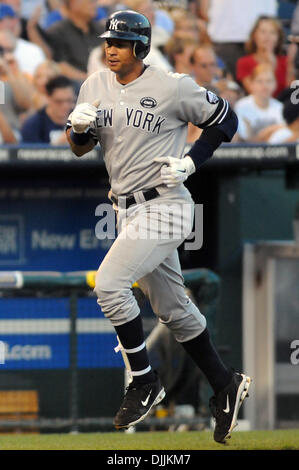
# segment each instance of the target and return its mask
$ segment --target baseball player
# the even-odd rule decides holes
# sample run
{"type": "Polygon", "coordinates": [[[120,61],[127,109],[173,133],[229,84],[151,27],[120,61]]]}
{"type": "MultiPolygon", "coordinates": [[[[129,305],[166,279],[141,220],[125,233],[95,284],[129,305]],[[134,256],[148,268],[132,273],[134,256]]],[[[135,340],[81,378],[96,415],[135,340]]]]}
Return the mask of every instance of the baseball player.
{"type": "Polygon", "coordinates": [[[136,281],[150,302],[153,310],[161,322],[167,326],[206,376],[214,392],[209,404],[215,420],[214,440],[224,443],[236,425],[238,411],[247,393],[251,378],[226,368],[210,340],[205,318],[185,292],[177,248],[192,231],[194,202],[183,182],[209,158],[220,144],[231,140],[237,129],[237,118],[225,100],[201,87],[188,75],[165,72],[154,66],[145,66],[143,60],[151,48],[151,25],[146,17],[133,11],[114,12],[106,21],[106,30],[101,37],[105,38],[106,71],[96,72],[88,77],[81,87],[76,106],[69,118],[66,132],[72,151],[79,157],[88,152],[99,142],[102,149],[111,187],[109,195],[117,214],[118,235],[98,269],[95,288],[99,304],[104,314],[113,324],[132,378],[113,423],[117,429],[128,428],[144,419],[152,408],[165,397],[165,391],[156,372],[152,370],[147,353],[139,308],[131,288],[136,281]],[[204,130],[186,156],[184,152],[188,121],[204,130]],[[169,236],[162,236],[162,229],[168,219],[169,236]],[[173,209],[169,218],[169,207],[173,209]]]}

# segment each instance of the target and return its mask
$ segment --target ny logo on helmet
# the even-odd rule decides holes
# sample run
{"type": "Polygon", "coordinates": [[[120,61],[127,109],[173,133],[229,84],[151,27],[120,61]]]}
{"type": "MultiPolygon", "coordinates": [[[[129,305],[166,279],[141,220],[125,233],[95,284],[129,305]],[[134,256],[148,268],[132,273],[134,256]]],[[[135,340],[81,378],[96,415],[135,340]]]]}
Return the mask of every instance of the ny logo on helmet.
{"type": "Polygon", "coordinates": [[[112,18],[114,19],[111,19],[109,27],[110,30],[117,30],[118,28],[118,22],[119,22],[116,18],[112,18]]]}

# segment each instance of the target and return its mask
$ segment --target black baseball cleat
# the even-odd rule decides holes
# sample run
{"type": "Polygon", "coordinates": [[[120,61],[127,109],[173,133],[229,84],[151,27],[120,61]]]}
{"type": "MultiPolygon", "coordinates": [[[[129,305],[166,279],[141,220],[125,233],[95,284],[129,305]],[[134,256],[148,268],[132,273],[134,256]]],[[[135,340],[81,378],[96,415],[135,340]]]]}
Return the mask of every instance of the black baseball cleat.
{"type": "Polygon", "coordinates": [[[161,402],[165,396],[165,391],[158,376],[156,376],[156,381],[152,383],[140,384],[132,382],[126,389],[126,393],[120,408],[114,419],[114,425],[116,429],[127,428],[136,424],[143,420],[148,414],[153,406],[161,402]]]}
{"type": "Polygon", "coordinates": [[[215,419],[214,440],[219,443],[225,443],[227,439],[231,437],[231,433],[237,425],[237,417],[239,409],[246,396],[248,395],[248,390],[251,382],[251,378],[243,374],[234,372],[230,383],[216,396],[211,397],[209,404],[212,414],[215,419]]]}

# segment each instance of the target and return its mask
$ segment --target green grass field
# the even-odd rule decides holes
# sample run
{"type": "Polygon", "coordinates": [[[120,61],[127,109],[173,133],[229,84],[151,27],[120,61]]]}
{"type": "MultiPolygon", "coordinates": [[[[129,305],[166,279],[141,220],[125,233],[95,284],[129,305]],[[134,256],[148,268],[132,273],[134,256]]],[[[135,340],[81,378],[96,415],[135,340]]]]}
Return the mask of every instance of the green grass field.
{"type": "Polygon", "coordinates": [[[299,450],[299,429],[297,430],[289,430],[234,432],[228,444],[224,445],[218,444],[213,441],[212,433],[208,431],[174,432],[138,432],[131,434],[127,434],[122,432],[100,433],[62,434],[44,434],[38,435],[22,434],[0,435],[0,450],[299,450]]]}

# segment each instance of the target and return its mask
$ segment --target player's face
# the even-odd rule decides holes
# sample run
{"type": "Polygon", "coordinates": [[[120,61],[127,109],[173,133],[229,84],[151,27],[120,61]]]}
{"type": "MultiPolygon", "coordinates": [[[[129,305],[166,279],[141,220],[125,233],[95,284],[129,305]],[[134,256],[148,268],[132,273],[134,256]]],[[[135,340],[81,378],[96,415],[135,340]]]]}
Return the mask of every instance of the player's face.
{"type": "Polygon", "coordinates": [[[121,77],[129,74],[133,72],[139,62],[134,55],[133,50],[133,42],[124,40],[116,39],[107,39],[105,47],[106,59],[106,63],[110,70],[114,72],[121,77]]]}

